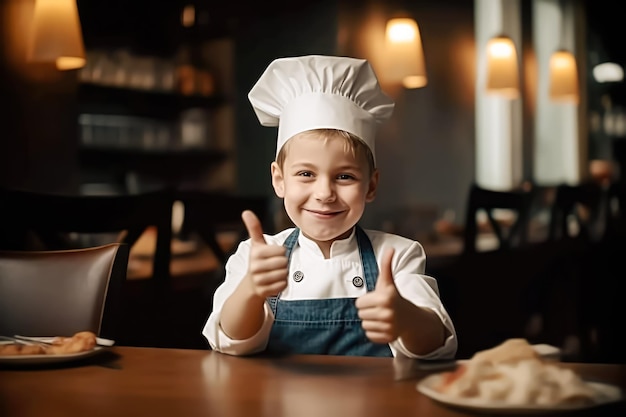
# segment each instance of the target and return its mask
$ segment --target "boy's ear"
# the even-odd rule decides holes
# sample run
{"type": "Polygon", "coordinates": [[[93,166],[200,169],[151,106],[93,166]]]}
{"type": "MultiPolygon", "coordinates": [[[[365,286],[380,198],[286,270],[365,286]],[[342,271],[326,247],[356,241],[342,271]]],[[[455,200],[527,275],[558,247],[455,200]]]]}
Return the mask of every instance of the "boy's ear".
{"type": "Polygon", "coordinates": [[[366,202],[371,202],[375,199],[376,193],[377,188],[379,180],[379,172],[376,168],[372,174],[369,183],[368,190],[366,196],[366,202]]]}
{"type": "Polygon", "coordinates": [[[281,169],[276,162],[272,162],[271,166],[271,170],[272,184],[276,195],[280,198],[284,198],[284,177],[281,169]]]}

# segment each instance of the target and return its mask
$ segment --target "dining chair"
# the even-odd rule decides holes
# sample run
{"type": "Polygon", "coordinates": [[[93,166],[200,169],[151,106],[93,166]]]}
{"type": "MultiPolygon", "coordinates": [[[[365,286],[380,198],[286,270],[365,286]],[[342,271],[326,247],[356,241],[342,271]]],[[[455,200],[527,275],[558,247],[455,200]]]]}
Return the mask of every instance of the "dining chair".
{"type": "Polygon", "coordinates": [[[224,266],[229,256],[236,247],[223,247],[218,238],[220,233],[229,232],[235,234],[236,240],[242,240],[248,236],[240,214],[245,210],[252,210],[260,220],[266,233],[273,232],[273,226],[269,215],[270,211],[269,202],[267,196],[253,195],[249,196],[199,190],[180,190],[175,193],[174,200],[182,202],[184,209],[184,218],[181,230],[181,234],[197,233],[213,252],[221,264],[224,266]]]}
{"type": "Polygon", "coordinates": [[[619,236],[626,236],[626,180],[620,179],[615,181],[611,182],[607,190],[607,205],[606,210],[607,218],[606,229],[606,235],[619,236]]]}
{"type": "Polygon", "coordinates": [[[619,171],[619,175],[622,179],[622,180],[626,178],[626,139],[621,138],[619,139],[614,139],[611,143],[612,158],[617,165],[619,171]]]}
{"type": "Polygon", "coordinates": [[[96,247],[69,250],[47,251],[0,251],[0,335],[53,336],[71,336],[80,331],[90,331],[99,336],[115,339],[119,322],[123,282],[126,278],[129,250],[126,244],[115,243],[96,247]]]}
{"type": "Polygon", "coordinates": [[[548,240],[553,241],[564,239],[581,239],[587,241],[599,241],[607,231],[608,211],[607,207],[608,201],[608,194],[606,189],[594,182],[585,182],[576,185],[562,184],[556,186],[554,200],[551,205],[548,240]]]}
{"type": "MultiPolygon", "coordinates": [[[[616,240],[611,236],[610,199],[610,188],[599,183],[590,181],[573,185],[564,183],[554,187],[554,194],[549,206],[550,216],[546,244],[554,253],[552,267],[537,282],[543,288],[538,291],[539,296],[540,313],[547,317],[555,310],[555,301],[560,302],[567,300],[576,305],[574,311],[577,327],[573,335],[582,355],[591,360],[595,352],[603,349],[605,334],[602,323],[611,319],[612,314],[606,314],[610,309],[612,291],[608,290],[615,286],[613,274],[609,265],[613,263],[616,255],[621,258],[623,254],[617,255],[613,247],[616,240]],[[593,285],[589,285],[589,277],[593,277],[593,285]],[[546,293],[553,293],[552,299],[548,297],[546,293]]],[[[561,328],[561,323],[557,322],[553,326],[561,328]]]]}
{"type": "Polygon", "coordinates": [[[173,252],[173,275],[177,272],[176,265],[177,261],[184,262],[199,256],[210,265],[210,269],[195,270],[183,276],[177,276],[171,280],[172,284],[163,297],[150,297],[134,298],[132,303],[127,303],[128,319],[125,323],[125,333],[121,339],[126,345],[206,349],[208,345],[198,330],[202,328],[211,312],[214,293],[225,277],[225,265],[230,254],[236,249],[238,241],[247,237],[247,232],[241,218],[241,212],[246,209],[253,210],[262,222],[265,232],[269,233],[273,232],[272,225],[269,219],[269,209],[266,196],[242,196],[219,191],[194,190],[186,189],[175,191],[173,197],[174,202],[173,231],[175,238],[183,242],[185,247],[199,249],[189,252],[173,252]]]}
{"type": "Polygon", "coordinates": [[[519,189],[508,191],[491,190],[472,184],[469,191],[463,235],[464,241],[463,253],[472,253],[477,252],[477,240],[480,231],[477,216],[479,212],[484,212],[490,228],[498,242],[498,249],[502,250],[517,246],[521,246],[527,243],[529,214],[532,202],[533,194],[532,189],[519,189]],[[509,219],[505,222],[498,219],[496,214],[498,210],[503,210],[513,214],[514,218],[509,219]]]}
{"type": "Polygon", "coordinates": [[[0,189],[0,245],[0,249],[37,250],[64,250],[115,242],[126,243],[130,248],[148,228],[156,228],[155,252],[152,263],[152,276],[159,284],[167,283],[169,276],[172,234],[171,223],[172,210],[171,189],[162,189],[136,194],[94,195],[65,195],[14,189],[0,189]],[[78,237],[91,236],[107,236],[104,240],[83,242],[78,237]]]}

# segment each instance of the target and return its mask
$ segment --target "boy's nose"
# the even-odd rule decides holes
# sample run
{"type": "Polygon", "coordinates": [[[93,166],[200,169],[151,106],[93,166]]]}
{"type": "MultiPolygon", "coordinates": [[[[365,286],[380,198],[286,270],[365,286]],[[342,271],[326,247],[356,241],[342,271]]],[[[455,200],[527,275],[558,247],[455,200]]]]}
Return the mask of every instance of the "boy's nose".
{"type": "Polygon", "coordinates": [[[325,203],[334,201],[335,197],[335,193],[333,187],[329,181],[323,180],[318,180],[316,183],[315,191],[314,195],[317,200],[325,203]]]}

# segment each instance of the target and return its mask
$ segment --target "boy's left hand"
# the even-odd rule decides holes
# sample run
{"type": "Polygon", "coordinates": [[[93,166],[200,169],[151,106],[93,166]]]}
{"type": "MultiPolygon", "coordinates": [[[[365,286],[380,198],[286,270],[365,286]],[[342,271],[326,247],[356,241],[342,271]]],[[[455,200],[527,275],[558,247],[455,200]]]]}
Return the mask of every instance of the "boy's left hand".
{"type": "Polygon", "coordinates": [[[380,273],[374,290],[365,294],[357,299],[355,304],[358,310],[358,314],[362,321],[362,326],[365,331],[367,337],[374,343],[389,343],[395,340],[399,337],[401,331],[399,323],[399,314],[402,304],[406,302],[400,295],[395,285],[391,267],[391,263],[394,252],[394,249],[390,249],[383,256],[381,263],[380,273]]]}

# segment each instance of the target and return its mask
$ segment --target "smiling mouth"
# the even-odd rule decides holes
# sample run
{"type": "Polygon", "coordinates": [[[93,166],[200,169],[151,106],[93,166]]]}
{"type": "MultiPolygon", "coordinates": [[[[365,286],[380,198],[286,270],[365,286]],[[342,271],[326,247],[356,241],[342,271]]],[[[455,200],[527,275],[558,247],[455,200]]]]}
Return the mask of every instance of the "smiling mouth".
{"type": "Polygon", "coordinates": [[[341,211],[324,211],[310,210],[306,210],[305,208],[305,210],[313,215],[321,217],[332,217],[337,215],[341,213],[341,211]]]}

